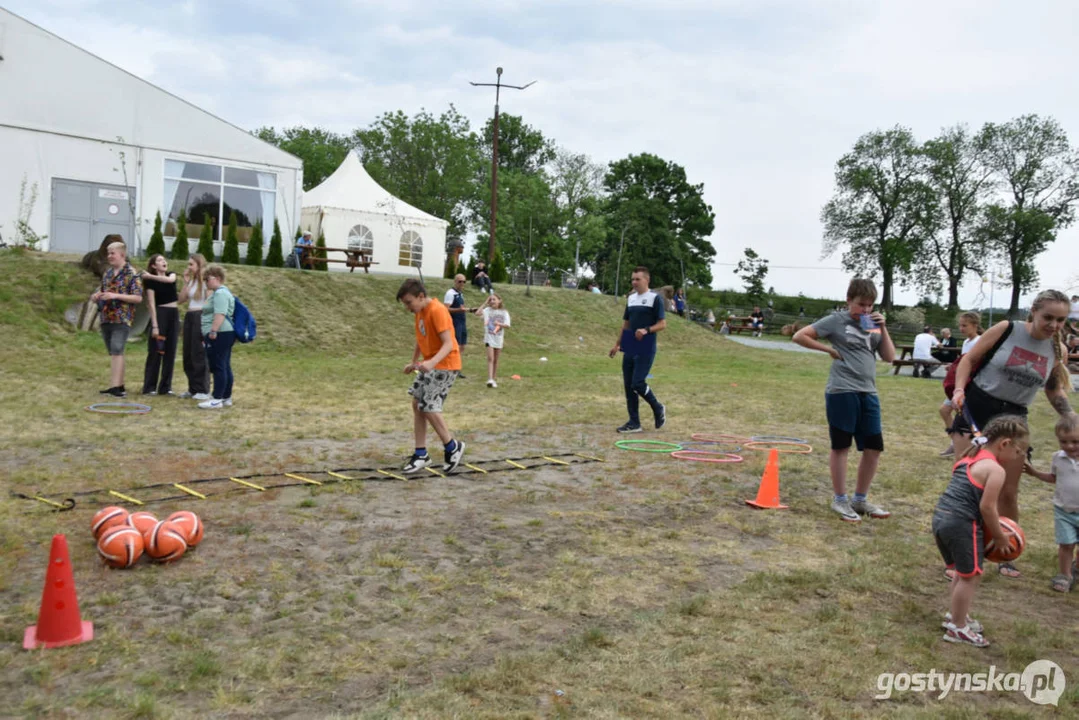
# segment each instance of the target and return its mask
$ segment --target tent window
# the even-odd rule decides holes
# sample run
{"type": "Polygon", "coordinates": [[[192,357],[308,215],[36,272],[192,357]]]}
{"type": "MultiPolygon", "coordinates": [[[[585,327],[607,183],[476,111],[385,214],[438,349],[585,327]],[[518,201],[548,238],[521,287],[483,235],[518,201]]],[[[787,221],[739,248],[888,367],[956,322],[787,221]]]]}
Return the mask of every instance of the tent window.
{"type": "Polygon", "coordinates": [[[406,231],[401,237],[399,248],[399,266],[405,266],[420,267],[422,262],[422,254],[423,242],[421,237],[416,231],[406,231]]]}
{"type": "Polygon", "coordinates": [[[355,225],[349,232],[347,240],[347,246],[351,249],[360,249],[369,251],[373,251],[373,236],[369,228],[363,225],[355,225]]]}

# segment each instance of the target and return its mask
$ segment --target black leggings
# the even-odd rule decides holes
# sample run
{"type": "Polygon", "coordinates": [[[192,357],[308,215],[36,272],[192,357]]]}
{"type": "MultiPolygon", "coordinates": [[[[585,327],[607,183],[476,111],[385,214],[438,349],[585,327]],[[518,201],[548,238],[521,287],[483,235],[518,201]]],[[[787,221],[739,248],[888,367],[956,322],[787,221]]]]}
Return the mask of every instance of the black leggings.
{"type": "Polygon", "coordinates": [[[144,375],[142,393],[157,392],[160,396],[171,392],[175,357],[180,332],[179,313],[177,307],[157,307],[156,311],[159,335],[163,337],[163,352],[159,352],[158,343],[152,333],[152,326],[148,334],[148,352],[144,375]]]}
{"type": "Polygon", "coordinates": [[[186,312],[183,327],[183,368],[188,381],[188,392],[193,395],[200,394],[210,394],[210,378],[208,364],[201,329],[201,309],[186,312]]]}

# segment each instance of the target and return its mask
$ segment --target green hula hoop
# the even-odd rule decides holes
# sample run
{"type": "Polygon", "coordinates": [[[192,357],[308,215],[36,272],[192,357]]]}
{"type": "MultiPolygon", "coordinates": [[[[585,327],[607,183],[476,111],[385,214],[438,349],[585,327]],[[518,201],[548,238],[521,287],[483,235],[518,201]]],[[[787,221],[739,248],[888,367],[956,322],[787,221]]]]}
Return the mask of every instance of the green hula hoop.
{"type": "Polygon", "coordinates": [[[619,449],[638,452],[659,453],[669,454],[670,453],[684,449],[681,444],[654,440],[641,439],[639,440],[620,440],[615,442],[615,446],[619,449]],[[652,448],[642,447],[636,447],[639,445],[661,446],[652,448]]]}

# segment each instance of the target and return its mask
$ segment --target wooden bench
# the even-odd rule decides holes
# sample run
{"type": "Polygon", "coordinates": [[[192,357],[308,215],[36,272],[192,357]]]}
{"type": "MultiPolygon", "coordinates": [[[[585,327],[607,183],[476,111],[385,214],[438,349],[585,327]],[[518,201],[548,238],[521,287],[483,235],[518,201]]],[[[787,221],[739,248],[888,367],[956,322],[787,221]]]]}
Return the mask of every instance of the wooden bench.
{"type": "MultiPolygon", "coordinates": [[[[732,333],[740,333],[743,331],[748,331],[752,332],[756,329],[752,326],[753,317],[743,317],[729,316],[727,319],[728,327],[732,333]]],[[[760,330],[763,331],[767,321],[763,321],[760,330]]]]}
{"type": "Polygon", "coordinates": [[[371,261],[371,250],[358,248],[321,248],[313,246],[301,246],[300,266],[310,269],[314,269],[316,263],[345,263],[351,273],[357,268],[362,268],[365,273],[369,273],[369,266],[379,263],[371,261]],[[325,258],[317,257],[318,251],[345,253],[346,259],[325,258]]]}
{"type": "Polygon", "coordinates": [[[894,367],[894,375],[898,375],[901,368],[909,365],[913,368],[912,372],[912,376],[917,376],[919,368],[927,368],[931,374],[937,367],[946,364],[936,360],[895,359],[892,363],[894,367]]]}

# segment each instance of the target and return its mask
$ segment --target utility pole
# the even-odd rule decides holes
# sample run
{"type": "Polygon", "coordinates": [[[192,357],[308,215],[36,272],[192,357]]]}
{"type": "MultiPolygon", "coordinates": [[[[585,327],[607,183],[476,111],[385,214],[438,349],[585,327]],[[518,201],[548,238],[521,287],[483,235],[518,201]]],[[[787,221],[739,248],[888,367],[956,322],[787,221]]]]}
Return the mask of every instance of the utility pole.
{"type": "Polygon", "coordinates": [[[622,230],[618,260],[615,281],[615,297],[619,297],[619,289],[620,271],[625,234],[628,225],[624,225],[622,230]]]}
{"type": "Polygon", "coordinates": [[[494,108],[493,127],[492,169],[492,191],[488,259],[488,265],[493,264],[495,252],[497,202],[497,178],[498,156],[499,124],[499,105],[500,89],[504,87],[523,90],[533,85],[536,81],[530,82],[522,86],[515,86],[501,83],[502,67],[497,67],[496,72],[496,83],[483,83],[469,82],[473,86],[492,86],[496,88],[496,100],[494,108]]]}

